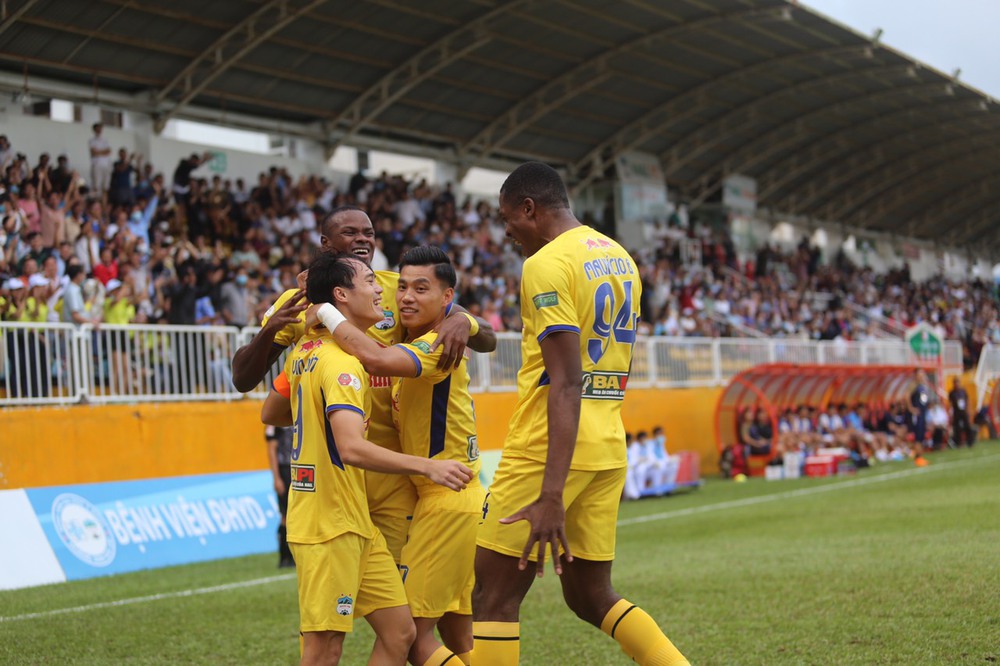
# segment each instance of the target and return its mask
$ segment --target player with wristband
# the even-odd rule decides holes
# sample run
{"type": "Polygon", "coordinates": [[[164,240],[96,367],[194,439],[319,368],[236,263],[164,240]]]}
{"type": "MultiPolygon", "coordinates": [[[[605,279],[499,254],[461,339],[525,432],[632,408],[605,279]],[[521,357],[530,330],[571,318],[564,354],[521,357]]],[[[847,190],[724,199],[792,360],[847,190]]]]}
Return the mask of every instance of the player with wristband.
{"type": "MultiPolygon", "coordinates": [[[[370,373],[401,378],[394,382],[393,414],[399,429],[403,453],[435,459],[460,461],[478,473],[479,455],[473,403],[468,389],[470,380],[465,358],[454,368],[443,370],[437,364],[442,351],[433,347],[436,337],[435,328],[441,323],[453,299],[457,276],[447,254],[435,247],[421,246],[408,251],[402,257],[396,302],[407,333],[405,341],[384,349],[348,322],[338,310],[325,304],[315,310],[316,316],[342,348],[360,360],[370,373]]],[[[410,653],[410,664],[457,665],[469,663],[472,642],[471,598],[476,534],[481,518],[485,492],[476,478],[459,494],[443,491],[419,477],[412,477],[418,497],[400,563],[410,608],[418,634],[410,653]],[[435,626],[448,645],[444,648],[434,636],[435,626]]],[[[311,311],[306,323],[314,321],[311,311]]],[[[472,319],[473,331],[479,323],[472,319]]]]}
{"type": "MultiPolygon", "coordinates": [[[[473,470],[457,461],[401,454],[370,443],[365,436],[371,412],[369,379],[360,361],[346,352],[323,329],[306,333],[287,358],[284,375],[289,379],[290,411],[294,416],[296,437],[292,448],[291,487],[287,522],[288,540],[297,565],[299,582],[300,630],[303,635],[302,663],[338,663],[345,633],[353,630],[353,616],[364,616],[378,635],[370,663],[403,663],[415,637],[403,585],[382,535],[373,524],[368,511],[363,468],[389,474],[413,475],[455,494],[476,478],[473,470]]],[[[363,329],[381,319],[380,289],[370,268],[350,255],[321,255],[310,267],[307,289],[310,300],[332,304],[347,324],[363,329]]],[[[269,395],[265,410],[274,402],[269,395]]]]}
{"type": "MultiPolygon", "coordinates": [[[[247,392],[258,385],[284,349],[295,344],[305,333],[305,311],[309,304],[302,289],[290,289],[283,293],[265,315],[260,332],[252,341],[237,351],[233,359],[233,383],[240,391],[247,392]]],[[[368,472],[366,476],[369,505],[373,522],[384,535],[397,564],[404,544],[416,495],[415,489],[405,477],[368,472]]],[[[375,248],[374,228],[367,214],[360,207],[344,206],[333,210],[323,222],[321,230],[321,252],[349,254],[370,265],[375,248]]],[[[455,304],[437,327],[438,336],[433,346],[444,350],[438,362],[440,369],[455,367],[461,362],[466,345],[477,351],[490,353],[496,346],[495,335],[488,323],[478,318],[479,330],[474,332],[464,309],[455,304]]],[[[387,376],[371,375],[372,412],[369,433],[369,440],[392,451],[401,451],[391,414],[391,382],[387,376]]],[[[375,271],[375,278],[382,291],[382,320],[367,330],[366,334],[385,348],[402,341],[404,332],[396,306],[395,297],[399,275],[390,271],[375,271]]]]}

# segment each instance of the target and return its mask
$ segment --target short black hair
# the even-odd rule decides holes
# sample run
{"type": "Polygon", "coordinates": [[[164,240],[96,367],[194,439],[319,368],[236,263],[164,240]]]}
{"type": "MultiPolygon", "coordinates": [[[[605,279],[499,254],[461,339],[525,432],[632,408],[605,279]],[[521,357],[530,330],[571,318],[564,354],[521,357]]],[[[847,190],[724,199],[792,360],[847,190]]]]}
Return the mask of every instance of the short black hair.
{"type": "Polygon", "coordinates": [[[542,208],[559,209],[566,209],[570,207],[568,195],[565,185],[558,173],[552,167],[540,162],[533,161],[522,164],[511,173],[504,182],[500,190],[500,198],[506,200],[515,205],[520,203],[527,198],[532,199],[536,205],[542,208]]]}
{"type": "Polygon", "coordinates": [[[312,304],[332,303],[332,293],[334,288],[338,287],[352,289],[354,285],[354,279],[357,273],[357,264],[364,264],[352,255],[345,253],[331,254],[327,253],[318,255],[308,267],[306,286],[306,297],[312,304]]]}
{"type": "Polygon", "coordinates": [[[419,246],[410,249],[403,254],[400,261],[400,270],[405,266],[434,266],[434,276],[447,286],[454,289],[457,284],[457,275],[449,256],[440,248],[433,246],[419,246]]]}
{"type": "Polygon", "coordinates": [[[66,274],[71,282],[78,275],[84,271],[83,265],[74,264],[68,266],[66,274]]]}
{"type": "Polygon", "coordinates": [[[325,234],[328,228],[340,214],[352,211],[355,211],[367,214],[365,210],[357,206],[351,205],[343,205],[335,208],[324,218],[321,227],[321,232],[325,234]]]}

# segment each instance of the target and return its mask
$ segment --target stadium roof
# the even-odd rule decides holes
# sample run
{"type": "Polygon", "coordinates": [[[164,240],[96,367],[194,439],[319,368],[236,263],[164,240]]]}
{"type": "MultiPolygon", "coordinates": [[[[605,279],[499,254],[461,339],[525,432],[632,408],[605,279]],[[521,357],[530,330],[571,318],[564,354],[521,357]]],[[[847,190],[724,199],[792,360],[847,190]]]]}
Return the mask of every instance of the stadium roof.
{"type": "Polygon", "coordinates": [[[508,164],[536,158],[564,168],[572,184],[584,185],[608,173],[617,154],[633,150],[660,154],[669,183],[696,205],[718,194],[723,176],[737,172],[757,178],[761,207],[883,231],[948,239],[951,244],[1000,239],[1000,109],[993,99],[845,27],[785,0],[422,0],[229,0],[225,2],[129,0],[9,0],[0,27],[0,66],[9,74],[86,86],[102,99],[117,95],[131,108],[155,114],[159,128],[170,117],[196,117],[206,109],[274,130],[276,126],[323,141],[331,149],[344,142],[400,141],[467,166],[508,164]]]}

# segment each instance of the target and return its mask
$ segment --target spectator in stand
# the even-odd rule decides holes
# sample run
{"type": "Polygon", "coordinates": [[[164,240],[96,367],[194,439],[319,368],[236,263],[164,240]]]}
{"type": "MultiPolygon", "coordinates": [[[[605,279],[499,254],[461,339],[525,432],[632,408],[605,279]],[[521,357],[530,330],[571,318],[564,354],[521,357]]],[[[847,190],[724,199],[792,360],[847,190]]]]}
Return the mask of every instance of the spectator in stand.
{"type": "Polygon", "coordinates": [[[952,389],[948,395],[948,400],[951,407],[951,419],[953,431],[953,442],[955,446],[964,445],[971,448],[975,442],[975,432],[970,422],[969,403],[968,394],[962,386],[960,377],[954,376],[952,389]]]}
{"type": "Polygon", "coordinates": [[[256,304],[251,301],[252,294],[248,285],[249,277],[247,269],[243,267],[239,267],[232,279],[225,282],[221,285],[220,298],[220,314],[224,324],[241,328],[250,324],[250,314],[256,304]]]}
{"type": "Polygon", "coordinates": [[[83,324],[100,322],[100,318],[91,315],[87,310],[82,285],[87,276],[82,265],[71,265],[67,271],[68,283],[64,291],[61,321],[66,323],[83,324]]]}
{"type": "Polygon", "coordinates": [[[191,189],[192,180],[191,176],[192,172],[212,158],[212,154],[206,151],[202,156],[193,153],[187,158],[182,158],[179,162],[173,174],[173,192],[175,199],[182,203],[186,203],[188,199],[191,189]]]}
{"type": "Polygon", "coordinates": [[[125,147],[118,150],[118,159],[114,162],[110,178],[110,186],[108,198],[110,204],[121,206],[131,206],[135,200],[133,178],[140,171],[142,164],[142,156],[134,153],[130,155],[125,147]]]}
{"type": "Polygon", "coordinates": [[[103,134],[103,124],[99,122],[92,126],[94,136],[89,140],[88,145],[91,162],[91,179],[90,183],[93,190],[101,199],[106,201],[110,183],[112,167],[112,148],[103,134]]]}
{"type": "Polygon", "coordinates": [[[93,267],[93,276],[97,279],[106,287],[111,280],[117,280],[119,276],[119,265],[113,254],[110,246],[106,246],[100,252],[100,263],[93,267]]]}

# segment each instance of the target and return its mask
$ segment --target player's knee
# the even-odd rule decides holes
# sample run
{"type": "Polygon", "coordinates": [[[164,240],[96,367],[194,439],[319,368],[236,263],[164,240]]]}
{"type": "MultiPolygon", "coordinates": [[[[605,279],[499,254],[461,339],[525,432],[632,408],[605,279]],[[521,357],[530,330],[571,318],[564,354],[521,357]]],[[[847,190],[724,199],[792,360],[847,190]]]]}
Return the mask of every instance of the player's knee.
{"type": "Polygon", "coordinates": [[[611,590],[583,590],[564,588],[563,594],[565,602],[578,618],[599,628],[608,611],[617,600],[617,595],[611,590]]]}
{"type": "Polygon", "coordinates": [[[501,593],[501,588],[495,585],[488,587],[484,586],[482,578],[477,577],[473,588],[472,601],[474,616],[477,621],[495,621],[514,622],[518,620],[520,599],[510,595],[501,593]]]}
{"type": "Polygon", "coordinates": [[[417,631],[413,620],[409,619],[408,621],[400,622],[394,629],[387,638],[389,638],[393,647],[399,650],[403,654],[407,653],[417,637],[417,631]]]}

